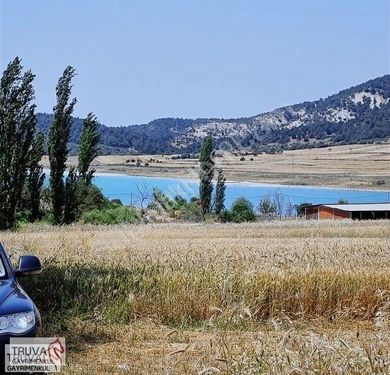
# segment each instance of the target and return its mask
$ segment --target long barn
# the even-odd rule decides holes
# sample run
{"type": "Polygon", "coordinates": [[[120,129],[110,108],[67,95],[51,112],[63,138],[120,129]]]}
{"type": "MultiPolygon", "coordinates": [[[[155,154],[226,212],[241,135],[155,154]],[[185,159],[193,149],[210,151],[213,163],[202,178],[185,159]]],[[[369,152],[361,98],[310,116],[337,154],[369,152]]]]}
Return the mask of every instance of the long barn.
{"type": "Polygon", "coordinates": [[[390,219],[390,203],[372,203],[368,204],[329,204],[309,205],[304,207],[304,217],[309,220],[335,220],[344,219],[367,220],[386,219],[390,219]]]}

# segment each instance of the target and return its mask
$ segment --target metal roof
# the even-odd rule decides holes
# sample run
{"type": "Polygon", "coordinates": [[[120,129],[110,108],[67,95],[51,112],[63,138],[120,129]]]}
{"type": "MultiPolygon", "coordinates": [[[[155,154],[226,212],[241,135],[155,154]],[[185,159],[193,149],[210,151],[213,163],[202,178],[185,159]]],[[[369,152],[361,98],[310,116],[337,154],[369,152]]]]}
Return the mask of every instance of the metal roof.
{"type": "Polygon", "coordinates": [[[370,204],[348,204],[326,205],[320,205],[322,206],[330,208],[335,209],[352,212],[357,211],[390,211],[390,203],[382,203],[378,204],[372,203],[370,204]]]}

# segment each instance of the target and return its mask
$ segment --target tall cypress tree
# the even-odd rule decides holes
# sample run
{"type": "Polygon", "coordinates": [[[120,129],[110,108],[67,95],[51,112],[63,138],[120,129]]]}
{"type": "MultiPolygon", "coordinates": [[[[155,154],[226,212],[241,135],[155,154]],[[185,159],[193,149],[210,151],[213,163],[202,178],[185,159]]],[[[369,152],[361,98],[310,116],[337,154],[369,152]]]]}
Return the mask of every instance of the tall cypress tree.
{"type": "Polygon", "coordinates": [[[57,104],[53,108],[54,114],[54,118],[49,131],[48,148],[50,164],[50,184],[54,223],[61,224],[64,218],[63,215],[65,200],[65,186],[63,178],[66,167],[66,162],[68,154],[68,142],[70,134],[71,122],[71,115],[77,100],[74,97],[69,103],[72,85],[71,82],[75,74],[75,69],[69,65],[60,78],[56,87],[57,104]]]}
{"type": "Polygon", "coordinates": [[[35,77],[30,70],[22,74],[21,60],[17,57],[9,63],[1,78],[0,91],[0,229],[4,229],[13,228],[15,221],[16,208],[20,202],[27,172],[29,151],[33,140],[35,129],[35,112],[33,81],[35,77]]]}
{"type": "Polygon", "coordinates": [[[217,184],[216,184],[215,205],[215,213],[219,219],[221,215],[225,208],[224,204],[225,200],[225,192],[226,188],[225,181],[226,183],[226,178],[222,169],[221,168],[218,172],[217,184]]]}
{"type": "Polygon", "coordinates": [[[79,204],[78,187],[78,183],[79,181],[76,169],[75,167],[71,167],[69,171],[67,178],[66,176],[65,189],[64,214],[64,218],[63,220],[65,224],[69,224],[73,223],[76,219],[79,204]]]}
{"type": "Polygon", "coordinates": [[[90,185],[92,181],[95,169],[89,170],[91,162],[98,156],[98,144],[100,140],[100,135],[98,131],[98,123],[96,117],[93,113],[89,113],[84,121],[82,133],[80,139],[79,145],[78,160],[78,169],[80,176],[84,181],[86,185],[90,185]]]}
{"type": "Polygon", "coordinates": [[[203,216],[211,211],[211,206],[212,194],[213,188],[212,181],[214,174],[214,161],[213,140],[211,136],[208,136],[204,138],[201,148],[200,155],[200,173],[199,171],[200,185],[199,190],[201,207],[203,216]]]}
{"type": "Polygon", "coordinates": [[[42,165],[40,164],[42,157],[44,154],[44,149],[45,139],[43,133],[39,132],[36,136],[33,141],[29,155],[29,170],[27,180],[28,203],[30,210],[30,219],[32,222],[40,218],[40,204],[42,187],[44,182],[45,176],[42,165]]]}

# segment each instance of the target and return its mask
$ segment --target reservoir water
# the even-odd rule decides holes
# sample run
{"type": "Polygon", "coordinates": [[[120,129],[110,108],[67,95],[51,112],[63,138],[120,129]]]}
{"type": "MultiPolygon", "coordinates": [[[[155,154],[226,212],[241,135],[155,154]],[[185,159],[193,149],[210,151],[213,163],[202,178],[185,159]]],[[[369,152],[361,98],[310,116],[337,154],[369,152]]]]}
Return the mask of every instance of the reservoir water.
{"type": "MultiPolygon", "coordinates": [[[[241,183],[232,182],[226,184],[226,199],[225,203],[226,207],[230,207],[231,203],[238,197],[244,197],[250,200],[256,207],[262,198],[268,196],[273,197],[277,194],[284,202],[284,204],[319,203],[337,203],[340,199],[345,200],[351,203],[365,203],[388,202],[390,197],[390,193],[386,191],[370,190],[360,190],[324,187],[294,186],[248,183],[243,182],[241,183]]],[[[114,174],[102,174],[96,174],[94,182],[102,191],[104,195],[110,199],[119,199],[125,204],[130,204],[139,205],[140,195],[139,189],[146,190],[151,193],[154,188],[158,188],[171,197],[178,195],[188,199],[194,196],[198,196],[198,181],[192,180],[169,178],[145,177],[114,174]]]]}

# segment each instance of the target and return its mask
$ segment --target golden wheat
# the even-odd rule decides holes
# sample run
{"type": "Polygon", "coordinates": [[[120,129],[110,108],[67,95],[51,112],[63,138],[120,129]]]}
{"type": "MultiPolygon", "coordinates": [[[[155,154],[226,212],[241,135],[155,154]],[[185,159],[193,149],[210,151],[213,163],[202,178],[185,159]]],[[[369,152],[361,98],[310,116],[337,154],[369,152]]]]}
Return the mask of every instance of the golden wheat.
{"type": "Polygon", "coordinates": [[[47,271],[29,285],[40,291],[36,296],[38,303],[50,295],[53,299],[42,314],[51,321],[49,333],[60,331],[65,324],[70,345],[68,374],[103,373],[162,373],[183,374],[206,373],[249,374],[255,373],[292,374],[328,373],[333,374],[390,373],[390,223],[386,221],[368,222],[318,222],[284,221],[268,223],[240,224],[175,224],[101,227],[80,225],[58,228],[30,226],[19,232],[2,232],[1,239],[15,259],[24,252],[38,254],[43,260],[47,271]]]}

